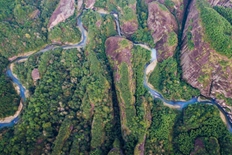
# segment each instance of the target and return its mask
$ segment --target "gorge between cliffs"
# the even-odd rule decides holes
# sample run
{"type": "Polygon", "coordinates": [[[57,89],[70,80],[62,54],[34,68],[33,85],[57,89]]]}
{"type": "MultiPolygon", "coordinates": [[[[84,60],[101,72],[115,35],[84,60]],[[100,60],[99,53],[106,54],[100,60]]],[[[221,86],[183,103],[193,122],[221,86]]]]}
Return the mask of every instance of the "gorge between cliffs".
{"type": "MultiPolygon", "coordinates": [[[[145,69],[144,74],[144,86],[148,89],[150,94],[155,98],[161,99],[161,100],[169,106],[169,104],[172,108],[176,108],[180,110],[181,110],[190,104],[198,103],[201,104],[215,104],[223,114],[226,118],[226,124],[227,126],[231,133],[232,131],[232,121],[230,117],[231,114],[226,112],[218,103],[215,99],[207,100],[197,99],[201,97],[194,97],[188,101],[169,101],[162,96],[159,92],[155,90],[151,84],[148,81],[149,76],[153,70],[154,70],[157,63],[156,49],[151,49],[147,45],[143,44],[139,43],[141,44],[134,44],[142,47],[151,51],[151,58],[150,62],[145,69]]],[[[75,44],[71,45],[64,45],[60,47],[64,49],[81,48],[85,48],[86,43],[87,39],[87,33],[85,29],[83,28],[81,20],[81,14],[77,19],[77,24],[80,29],[82,36],[82,37],[81,41],[75,44]]],[[[181,29],[178,33],[178,45],[176,50],[176,54],[177,56],[180,54],[178,53],[181,48],[183,43],[182,39],[183,37],[183,33],[187,18],[188,18],[189,11],[192,0],[184,2],[186,3],[182,24],[181,29]]],[[[7,71],[8,75],[17,86],[19,90],[22,101],[20,102],[25,102],[25,96],[26,90],[25,88],[18,79],[13,73],[12,67],[9,67],[7,71]]],[[[20,60],[26,61],[27,58],[33,54],[37,54],[46,52],[52,49],[53,50],[56,48],[60,48],[59,44],[57,47],[54,43],[54,45],[49,45],[47,46],[43,49],[35,53],[30,54],[25,57],[25,56],[16,57],[14,61],[11,63],[19,62],[23,62],[20,60]]],[[[18,118],[20,113],[22,109],[22,103],[20,103],[19,109],[15,115],[15,116],[10,119],[4,119],[8,121],[3,121],[0,123],[0,127],[11,126],[12,126],[13,123],[17,123],[19,118],[18,118]]],[[[118,16],[116,13],[112,13],[113,17],[114,16],[118,34],[121,38],[121,32],[119,23],[118,16]]],[[[101,15],[106,15],[106,13],[104,13],[100,12],[101,15]]],[[[177,100],[179,99],[174,99],[177,100]]]]}
{"type": "MultiPolygon", "coordinates": [[[[209,152],[214,149],[215,153],[228,153],[232,136],[232,117],[230,71],[230,57],[219,52],[213,40],[209,40],[207,35],[212,35],[206,30],[204,8],[213,12],[219,8],[232,6],[229,1],[197,0],[169,0],[119,1],[116,6],[116,1],[100,0],[93,1],[85,0],[65,2],[65,0],[61,0],[57,5],[46,24],[50,25],[48,33],[49,41],[38,49],[27,51],[23,54],[10,54],[9,58],[10,62],[5,70],[6,74],[13,84],[21,99],[18,110],[14,115],[6,117],[0,120],[1,136],[0,150],[6,154],[19,153],[42,154],[105,154],[109,155],[118,154],[144,154],[165,153],[194,154],[203,151],[209,152]],[[4,147],[7,141],[11,141],[9,146],[4,147]],[[9,149],[10,145],[21,146],[9,149]],[[58,19],[62,15],[66,20],[58,19]],[[32,77],[35,70],[37,77],[32,77]],[[214,148],[209,149],[209,146],[215,146],[214,148]],[[70,10],[61,10],[65,8],[70,10]]],[[[228,25],[227,21],[223,17],[223,22],[228,25]]]]}

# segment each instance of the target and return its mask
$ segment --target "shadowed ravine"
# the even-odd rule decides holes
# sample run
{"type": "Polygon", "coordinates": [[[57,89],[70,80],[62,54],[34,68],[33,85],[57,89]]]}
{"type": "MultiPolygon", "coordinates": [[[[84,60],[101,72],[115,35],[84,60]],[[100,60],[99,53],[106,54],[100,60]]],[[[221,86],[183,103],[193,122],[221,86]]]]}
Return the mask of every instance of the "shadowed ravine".
{"type": "MultiPolygon", "coordinates": [[[[219,104],[213,100],[206,100],[200,101],[199,97],[194,97],[191,99],[187,101],[170,101],[165,99],[162,95],[162,94],[155,90],[152,85],[148,83],[148,79],[149,75],[155,68],[157,62],[156,51],[155,49],[150,49],[147,45],[139,44],[134,44],[134,45],[143,47],[144,48],[151,51],[151,62],[145,67],[144,74],[144,86],[149,92],[153,97],[161,100],[167,105],[180,110],[191,104],[197,103],[202,104],[211,104],[216,105],[219,109],[224,115],[226,119],[227,123],[227,126],[230,132],[232,132],[232,125],[229,120],[229,118],[226,113],[219,104]],[[147,72],[147,70],[150,66],[151,68],[149,72],[147,72]],[[153,65],[152,67],[149,65],[153,65]]],[[[12,61],[10,65],[21,60],[27,60],[28,57],[34,54],[36,54],[43,53],[56,48],[70,49],[75,48],[84,48],[86,44],[87,38],[87,33],[85,29],[83,27],[81,20],[81,14],[77,19],[77,24],[80,30],[82,35],[81,40],[79,43],[71,45],[65,45],[61,46],[52,44],[35,53],[31,54],[27,56],[19,57],[12,61]]],[[[21,83],[13,73],[11,68],[9,66],[7,69],[7,76],[11,79],[14,84],[16,84],[20,91],[20,96],[23,102],[25,102],[26,98],[25,92],[26,90],[24,87],[21,83]]],[[[12,126],[19,121],[19,116],[17,116],[9,122],[7,123],[0,123],[0,128],[4,127],[8,127],[12,126]]],[[[118,35],[121,36],[121,32],[119,24],[118,15],[114,13],[113,14],[117,28],[118,35]]],[[[102,15],[104,13],[98,12],[102,15]]]]}

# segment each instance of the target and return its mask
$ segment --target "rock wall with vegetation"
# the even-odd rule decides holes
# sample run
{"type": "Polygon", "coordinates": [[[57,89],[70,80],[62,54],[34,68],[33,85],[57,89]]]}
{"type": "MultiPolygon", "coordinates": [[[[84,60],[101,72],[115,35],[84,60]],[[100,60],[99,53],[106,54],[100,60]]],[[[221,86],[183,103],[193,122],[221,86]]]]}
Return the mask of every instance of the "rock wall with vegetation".
{"type": "Polygon", "coordinates": [[[19,97],[16,92],[13,86],[10,81],[10,79],[5,76],[5,74],[6,68],[9,63],[9,61],[4,57],[0,54],[0,97],[0,112],[1,110],[0,116],[0,120],[8,116],[15,115],[13,114],[17,111],[19,104],[20,101],[19,97]]]}
{"type": "Polygon", "coordinates": [[[178,30],[178,26],[175,18],[167,8],[166,6],[158,2],[152,2],[148,4],[148,17],[147,22],[148,27],[151,31],[154,42],[156,45],[158,60],[161,61],[168,58],[173,56],[178,43],[177,34],[178,30]]]}
{"type": "MultiPolygon", "coordinates": [[[[232,79],[231,70],[231,49],[232,21],[231,2],[227,0],[194,0],[190,1],[180,0],[74,0],[74,13],[48,31],[49,20],[53,17],[58,9],[60,14],[67,12],[59,7],[63,0],[44,0],[40,1],[18,0],[6,1],[0,0],[0,39],[1,43],[0,56],[0,118],[14,114],[17,109],[20,99],[6,75],[6,69],[9,64],[7,58],[10,60],[29,51],[37,51],[49,44],[64,45],[78,43],[81,39],[81,33],[76,24],[77,16],[81,15],[82,24],[87,31],[86,47],[69,49],[55,48],[43,53],[30,55],[26,61],[20,62],[15,62],[13,71],[30,94],[26,101],[18,123],[12,127],[0,129],[0,154],[9,155],[16,154],[23,155],[28,154],[61,155],[65,154],[76,155],[82,154],[89,155],[110,155],[177,154],[187,155],[192,154],[223,154],[227,155],[231,154],[232,142],[232,135],[228,130],[216,105],[194,103],[186,107],[181,111],[166,106],[159,100],[153,98],[144,85],[144,70],[151,58],[151,52],[149,48],[157,48],[159,61],[147,81],[168,100],[188,100],[195,96],[217,97],[217,101],[231,105],[231,83],[232,79]],[[115,16],[111,14],[117,14],[122,35],[118,35],[115,16]],[[37,75],[37,77],[32,74],[35,70],[37,75]]],[[[227,111],[232,107],[228,106],[227,111]]]]}
{"type": "Polygon", "coordinates": [[[183,43],[181,53],[181,62],[183,73],[183,78],[190,84],[194,87],[199,89],[203,95],[210,97],[221,99],[232,98],[232,85],[231,81],[232,75],[230,71],[232,70],[231,62],[231,58],[232,50],[230,45],[232,44],[231,39],[232,26],[228,14],[231,9],[225,8],[221,6],[216,6],[215,5],[213,9],[206,1],[200,1],[194,0],[190,5],[190,11],[188,16],[183,34],[183,43]],[[220,25],[218,23],[219,21],[220,25]]]}

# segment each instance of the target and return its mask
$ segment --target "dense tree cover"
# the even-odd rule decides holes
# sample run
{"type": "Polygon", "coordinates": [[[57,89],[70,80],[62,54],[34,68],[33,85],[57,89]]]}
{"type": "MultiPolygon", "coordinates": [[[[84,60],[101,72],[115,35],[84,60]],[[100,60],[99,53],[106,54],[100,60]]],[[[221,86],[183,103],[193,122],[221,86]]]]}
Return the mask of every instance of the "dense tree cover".
{"type": "MultiPolygon", "coordinates": [[[[230,154],[229,149],[231,146],[231,136],[218,116],[218,112],[213,106],[203,105],[195,105],[188,107],[181,113],[165,107],[158,101],[152,102],[152,99],[144,87],[143,82],[145,64],[149,61],[151,52],[139,46],[134,46],[132,50],[131,64],[132,68],[129,69],[128,64],[122,63],[119,67],[119,72],[121,76],[121,80],[117,82],[114,81],[112,63],[111,66],[106,56],[105,47],[105,40],[109,37],[117,34],[115,29],[114,18],[110,15],[101,15],[91,10],[86,10],[83,14],[83,23],[88,32],[88,37],[87,46],[82,50],[73,49],[69,50],[57,49],[41,54],[31,55],[26,62],[15,64],[15,71],[22,82],[30,91],[31,96],[28,99],[20,123],[0,136],[0,152],[3,154],[73,154],[89,154],[93,155],[112,154],[118,154],[122,152],[125,154],[139,154],[145,142],[145,150],[146,154],[188,154],[194,151],[194,141],[201,140],[205,147],[199,151],[211,154],[220,152],[222,154],[230,154]],[[40,73],[41,79],[34,83],[30,74],[34,68],[38,68],[40,73]],[[128,117],[127,124],[120,122],[120,117],[124,117],[128,117]],[[119,108],[125,112],[125,115],[120,113],[119,108]],[[125,125],[127,125],[129,130],[125,132],[125,125]],[[120,104],[120,101],[125,101],[124,105],[120,104]]],[[[177,63],[172,57],[158,65],[150,79],[151,83],[169,99],[175,99],[179,98],[188,99],[193,95],[199,95],[198,91],[181,81],[180,75],[177,71],[177,63]]],[[[135,4],[135,0],[121,1],[123,0],[107,1],[98,0],[95,5],[104,8],[108,7],[109,10],[118,10],[116,6],[120,6],[125,9],[124,5],[135,4]]],[[[68,23],[63,24],[54,29],[50,33],[50,38],[54,34],[54,38],[61,37],[56,33],[60,33],[59,28],[63,27],[70,27],[75,29],[72,24],[76,21],[71,18],[68,23]]],[[[35,1],[24,0],[25,4],[32,5],[33,8],[39,5],[56,5],[57,1],[35,1]]],[[[140,18],[144,19],[140,25],[139,34],[146,30],[146,25],[143,25],[146,18],[144,9],[140,18]]],[[[144,41],[147,45],[153,46],[148,38],[141,38],[137,42],[144,41]]],[[[128,42],[121,42],[120,46],[126,47],[128,42]]],[[[40,16],[47,16],[46,11],[43,11],[40,16]]],[[[48,23],[48,18],[43,18],[45,23],[48,23]]],[[[61,39],[70,39],[68,35],[61,39]]],[[[172,43],[176,39],[171,39],[170,43],[172,43]]],[[[26,8],[24,4],[20,7],[26,8]]]]}
{"type": "Polygon", "coordinates": [[[232,34],[232,25],[215,10],[209,6],[209,4],[204,1],[200,0],[198,0],[197,3],[198,3],[198,7],[200,10],[200,14],[205,31],[206,38],[214,49],[221,54],[231,57],[232,55],[232,46],[230,46],[232,43],[232,38],[231,40],[232,34]]]}
{"type": "Polygon", "coordinates": [[[143,81],[144,79],[144,71],[145,65],[148,61],[149,62],[151,56],[149,55],[151,54],[150,51],[139,46],[134,46],[132,50],[132,59],[133,69],[136,85],[135,96],[139,98],[139,97],[144,95],[146,92],[146,87],[145,89],[143,81]]]}
{"type": "Polygon", "coordinates": [[[14,0],[10,1],[1,0],[0,3],[0,11],[1,9],[0,17],[0,21],[3,21],[8,19],[8,20],[14,17],[12,15],[12,11],[14,8],[15,2],[14,0]]]}
{"type": "MultiPolygon", "coordinates": [[[[25,1],[19,1],[13,0],[9,6],[14,6],[10,12],[14,15],[8,21],[0,21],[0,28],[1,26],[0,35],[0,40],[2,47],[0,51],[3,55],[7,57],[15,55],[19,53],[30,51],[37,50],[49,42],[47,38],[47,26],[49,19],[57,4],[59,0],[35,1],[23,0],[25,1]],[[38,13],[38,18],[37,16],[38,13]]],[[[6,7],[4,5],[0,7],[6,7]]]]}
{"type": "Polygon", "coordinates": [[[119,19],[120,25],[121,27],[124,23],[133,22],[137,23],[138,22],[137,17],[136,10],[136,0],[96,0],[95,6],[101,8],[102,8],[109,11],[109,12],[113,12],[118,14],[119,15],[119,19]]]}
{"type": "Polygon", "coordinates": [[[48,38],[53,42],[60,42],[64,44],[65,43],[78,43],[80,41],[81,37],[81,33],[77,26],[77,21],[75,13],[73,16],[68,19],[67,20],[67,21],[60,23],[52,29],[49,33],[48,38]]]}
{"type": "Polygon", "coordinates": [[[75,43],[79,41],[81,36],[79,30],[76,26],[76,15],[72,16],[72,18],[68,19],[66,23],[61,23],[49,32],[48,31],[47,27],[50,17],[52,13],[55,9],[59,1],[59,0],[34,1],[24,0],[20,0],[18,1],[14,0],[10,2],[9,1],[5,2],[0,2],[0,4],[5,3],[1,7],[2,12],[0,19],[0,28],[1,26],[0,35],[0,40],[2,47],[0,50],[0,53],[5,56],[8,57],[21,53],[31,51],[35,51],[40,49],[47,44],[51,43],[53,41],[64,43],[68,42],[71,43],[75,43]],[[9,17],[6,19],[4,18],[9,17]],[[8,14],[11,13],[11,15],[8,14]]]}
{"type": "Polygon", "coordinates": [[[219,111],[216,106],[210,105],[195,104],[189,106],[181,112],[176,111],[166,107],[159,101],[155,101],[155,103],[152,109],[152,122],[151,126],[148,130],[146,145],[146,154],[211,154],[231,154],[230,149],[232,146],[232,135],[228,131],[226,127],[219,116],[219,111]]]}
{"type": "Polygon", "coordinates": [[[82,20],[85,27],[87,28],[88,32],[88,42],[87,51],[92,50],[97,54],[98,59],[100,59],[102,64],[104,68],[107,68],[107,60],[105,52],[105,40],[110,36],[116,35],[117,33],[115,28],[114,19],[112,16],[113,15],[106,15],[102,16],[99,14],[91,10],[90,10],[83,12],[83,16],[82,20]],[[98,21],[100,24],[100,26],[98,28],[97,23],[98,21]]]}
{"type": "Polygon", "coordinates": [[[164,96],[166,98],[171,100],[175,100],[182,99],[189,100],[193,96],[197,96],[200,94],[199,90],[195,89],[189,85],[184,81],[181,78],[180,73],[177,72],[177,63],[175,59],[173,58],[169,58],[160,63],[158,63],[155,69],[150,76],[149,81],[154,87],[156,89],[161,92],[164,96]]]}
{"type": "MultiPolygon", "coordinates": [[[[121,118],[120,120],[123,140],[125,141],[123,147],[126,154],[137,154],[141,151],[139,148],[140,144],[144,143],[144,138],[146,131],[149,126],[149,120],[146,116],[148,115],[150,109],[149,102],[150,102],[147,91],[143,86],[143,78],[144,74],[143,73],[146,62],[148,62],[150,58],[150,51],[143,48],[139,46],[134,46],[131,52],[132,54],[131,60],[132,64],[129,64],[125,62],[119,64],[115,61],[112,61],[110,57],[108,58],[110,62],[112,70],[114,68],[114,77],[116,73],[120,78],[116,81],[114,81],[118,103],[120,110],[119,114],[121,118]],[[118,65],[118,71],[115,70],[115,65],[118,65]]],[[[130,44],[129,40],[124,39],[117,44],[121,47],[127,48],[130,44]]]]}
{"type": "MultiPolygon", "coordinates": [[[[71,122],[69,118],[67,116],[62,123],[58,134],[54,143],[54,147],[52,153],[52,155],[60,155],[61,153],[61,151],[65,142],[69,137],[73,128],[73,125],[72,127],[71,122]]],[[[44,125],[46,129],[47,128],[50,128],[52,124],[48,123],[44,125]]]]}
{"type": "Polygon", "coordinates": [[[118,87],[119,92],[118,96],[121,96],[118,98],[120,98],[119,102],[121,102],[126,105],[125,106],[126,122],[121,122],[125,125],[130,127],[130,125],[128,124],[132,123],[133,119],[133,118],[135,115],[135,110],[133,105],[134,103],[132,91],[133,91],[132,88],[133,90],[131,83],[129,75],[129,70],[126,63],[124,63],[120,65],[120,69],[119,73],[120,75],[120,79],[118,83],[117,81],[116,87],[118,87]]]}
{"type": "Polygon", "coordinates": [[[146,153],[144,154],[173,154],[174,150],[172,142],[173,140],[173,129],[175,122],[177,118],[178,112],[164,106],[161,101],[157,100],[159,101],[155,101],[151,111],[152,118],[152,122],[150,128],[148,129],[147,138],[145,146],[146,148],[146,153]]]}
{"type": "Polygon", "coordinates": [[[0,118],[5,118],[3,117],[14,115],[15,112],[17,111],[20,100],[20,99],[15,90],[10,80],[10,79],[7,78],[5,73],[8,63],[9,63],[7,59],[0,54],[0,118]]]}
{"type": "MultiPolygon", "coordinates": [[[[109,90],[109,86],[110,86],[104,71],[100,68],[100,64],[94,53],[92,52],[85,56],[83,52],[78,51],[75,49],[64,51],[60,49],[56,49],[56,50],[39,55],[32,56],[38,61],[30,61],[30,59],[26,62],[24,68],[20,69],[29,68],[38,67],[41,74],[41,78],[34,90],[34,94],[28,99],[28,103],[25,108],[25,112],[22,117],[22,123],[15,128],[14,133],[10,139],[10,144],[6,148],[4,144],[7,140],[9,143],[9,137],[5,136],[3,138],[0,145],[1,152],[5,154],[13,154],[19,151],[19,154],[23,154],[22,152],[30,153],[41,152],[49,152],[55,154],[68,154],[70,150],[81,153],[94,151],[96,149],[102,151],[102,153],[109,151],[109,146],[113,143],[112,122],[113,117],[112,108],[111,92],[109,90]],[[99,144],[99,135],[102,140],[99,144]],[[73,140],[76,145],[71,145],[73,140]],[[71,148],[79,148],[78,150],[74,150],[71,148]]],[[[31,72],[30,68],[27,72],[31,72]]]]}
{"type": "Polygon", "coordinates": [[[148,8],[147,4],[143,1],[138,0],[136,4],[137,19],[139,24],[138,30],[132,35],[131,39],[135,42],[139,43],[143,43],[148,44],[152,49],[155,46],[154,43],[150,30],[148,30],[147,25],[148,12],[148,8]]]}
{"type": "Polygon", "coordinates": [[[173,31],[169,33],[168,36],[168,41],[167,39],[168,46],[170,46],[177,45],[178,41],[176,33],[173,31]]]}
{"type": "Polygon", "coordinates": [[[119,69],[120,79],[119,81],[115,82],[117,97],[119,104],[120,108],[120,112],[121,122],[121,127],[124,140],[124,149],[126,154],[138,154],[140,150],[138,149],[140,144],[144,142],[144,138],[146,131],[149,126],[149,121],[147,117],[146,117],[149,112],[150,108],[149,103],[150,101],[147,92],[143,86],[143,73],[144,67],[146,63],[150,58],[150,51],[147,50],[139,46],[134,46],[132,50],[132,65],[133,71],[129,68],[127,63],[123,63],[119,65],[119,69]],[[131,79],[131,75],[133,75],[133,79],[131,79]]]}
{"type": "Polygon", "coordinates": [[[218,154],[219,150],[221,155],[231,154],[232,140],[232,135],[228,131],[226,127],[222,121],[219,116],[219,111],[216,106],[200,104],[195,104],[187,107],[182,113],[180,118],[175,125],[174,130],[174,134],[173,143],[174,141],[175,154],[189,154],[196,149],[196,140],[203,141],[200,147],[205,154],[218,154]]]}
{"type": "MultiPolygon", "coordinates": [[[[230,98],[225,97],[223,94],[217,94],[216,97],[218,99],[223,99],[226,103],[227,105],[232,106],[232,99],[230,98]]],[[[230,111],[230,110],[229,109],[229,111],[230,111]]]]}
{"type": "Polygon", "coordinates": [[[232,26],[232,9],[230,8],[225,7],[221,6],[216,6],[214,7],[213,7],[218,13],[226,19],[228,20],[228,23],[229,21],[232,26]]]}
{"type": "MultiPolygon", "coordinates": [[[[89,152],[93,154],[97,152],[100,154],[108,152],[114,140],[116,129],[113,129],[112,95],[110,88],[110,77],[107,71],[107,66],[103,67],[107,62],[104,50],[104,44],[105,40],[108,36],[116,34],[112,16],[106,16],[102,17],[92,11],[86,11],[83,17],[83,21],[89,32],[93,32],[88,37],[90,43],[86,47],[85,51],[69,50],[67,51],[59,49],[42,54],[32,55],[26,62],[17,64],[15,70],[21,80],[31,91],[32,96],[29,98],[28,105],[25,110],[26,111],[22,117],[23,123],[18,126],[14,132],[18,133],[19,131],[23,130],[28,126],[24,133],[21,133],[12,140],[12,145],[18,145],[26,148],[25,152],[32,153],[41,150],[38,152],[49,152],[53,154],[79,154],[89,152]],[[41,78],[35,86],[31,76],[31,72],[34,68],[38,68],[40,73],[41,78]],[[103,30],[95,29],[96,20],[101,20],[103,30]],[[18,141],[25,141],[21,138],[26,138],[25,143],[17,144],[18,141]],[[65,123],[67,118],[70,126],[65,123]],[[46,145],[46,149],[40,149],[45,147],[46,145]]],[[[16,152],[20,152],[19,148],[11,149],[7,148],[0,148],[7,154],[16,152]]]]}
{"type": "MultiPolygon", "coordinates": [[[[119,7],[124,10],[125,8],[125,10],[128,9],[128,5],[133,4],[137,3],[136,2],[136,0],[96,0],[95,7],[103,8],[110,11],[114,11],[118,10],[118,6],[119,7]]],[[[130,10],[126,10],[129,12],[130,12],[130,10]]],[[[127,16],[129,15],[124,15],[127,16]]]]}
{"type": "Polygon", "coordinates": [[[139,27],[137,31],[131,36],[131,38],[134,42],[141,43],[145,43],[149,45],[150,47],[154,47],[155,46],[150,31],[147,27],[148,7],[145,3],[144,1],[136,0],[113,0],[115,1],[107,0],[97,0],[95,4],[96,8],[97,7],[103,8],[109,11],[117,11],[118,14],[119,12],[119,18],[121,25],[126,21],[138,21],[139,25],[139,27]],[[136,2],[136,10],[137,16],[132,9],[127,6],[130,4],[135,4],[136,2]],[[119,8],[120,6],[120,10],[119,8]]]}

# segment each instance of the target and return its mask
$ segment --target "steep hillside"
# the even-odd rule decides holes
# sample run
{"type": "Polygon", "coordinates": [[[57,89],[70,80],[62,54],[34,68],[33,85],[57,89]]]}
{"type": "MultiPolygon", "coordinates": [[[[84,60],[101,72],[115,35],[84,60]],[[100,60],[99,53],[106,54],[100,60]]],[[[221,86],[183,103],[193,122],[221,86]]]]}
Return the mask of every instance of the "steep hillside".
{"type": "Polygon", "coordinates": [[[120,29],[122,30],[122,34],[127,35],[125,36],[130,37],[138,28],[138,22],[137,18],[136,7],[137,1],[135,0],[125,0],[127,1],[121,0],[97,0],[94,7],[101,8],[110,12],[115,12],[118,14],[120,23],[120,29]]]}
{"type": "Polygon", "coordinates": [[[178,43],[177,37],[178,27],[177,22],[175,18],[168,9],[164,5],[159,3],[160,2],[152,2],[148,4],[148,17],[147,24],[148,22],[148,27],[151,31],[154,42],[156,44],[156,48],[158,52],[158,60],[161,61],[168,58],[168,57],[172,57],[174,54],[174,52],[178,43]]]}
{"type": "Polygon", "coordinates": [[[175,16],[176,20],[180,27],[182,26],[182,24],[185,8],[187,4],[187,1],[183,0],[144,0],[146,3],[147,4],[151,3],[152,1],[156,1],[160,3],[161,4],[165,5],[171,13],[175,16]]]}
{"type": "Polygon", "coordinates": [[[134,104],[135,104],[134,94],[135,88],[135,82],[133,79],[133,74],[131,60],[132,55],[131,51],[133,46],[132,42],[130,42],[127,40],[123,38],[117,37],[111,37],[106,40],[106,53],[109,58],[109,61],[112,63],[112,67],[114,71],[114,78],[116,89],[120,110],[121,126],[124,137],[124,138],[131,133],[132,128],[131,130],[132,125],[131,124],[133,121],[133,116],[134,118],[136,112],[134,104]]]}
{"type": "Polygon", "coordinates": [[[232,21],[231,0],[65,0],[43,0],[39,1],[23,0],[14,0],[10,1],[0,0],[0,60],[0,119],[13,114],[17,108],[22,110],[19,115],[14,116],[10,123],[0,120],[0,154],[7,155],[133,155],[153,155],[157,154],[192,155],[197,154],[208,155],[230,155],[232,146],[232,21]],[[20,98],[26,100],[18,105],[20,100],[10,82],[21,87],[20,98]]]}
{"type": "Polygon", "coordinates": [[[56,9],[53,13],[49,21],[48,28],[49,29],[53,28],[55,26],[59,23],[66,20],[68,18],[72,15],[73,15],[73,14],[75,10],[75,0],[68,1],[66,0],[61,0],[58,5],[56,9]]]}
{"type": "MultiPolygon", "coordinates": [[[[181,62],[183,73],[183,78],[190,84],[194,87],[198,88],[202,94],[208,97],[216,98],[232,98],[232,73],[231,75],[232,68],[231,64],[232,60],[230,58],[232,54],[231,44],[231,40],[228,39],[232,37],[232,27],[230,23],[212,8],[203,1],[193,0],[189,8],[190,12],[189,12],[184,30],[183,37],[183,41],[181,53],[181,62]],[[216,23],[219,21],[220,25],[216,23]]],[[[215,5],[218,3],[212,2],[210,3],[215,5]]],[[[224,5],[224,3],[219,3],[220,5],[224,5]]]]}

